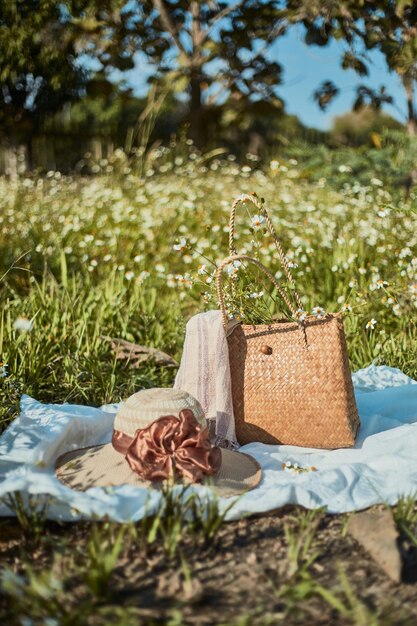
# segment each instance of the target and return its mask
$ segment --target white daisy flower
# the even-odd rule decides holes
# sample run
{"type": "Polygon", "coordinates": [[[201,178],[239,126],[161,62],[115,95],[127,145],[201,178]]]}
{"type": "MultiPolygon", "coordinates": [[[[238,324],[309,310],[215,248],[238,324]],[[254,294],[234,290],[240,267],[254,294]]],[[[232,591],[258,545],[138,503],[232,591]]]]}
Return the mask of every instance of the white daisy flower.
{"type": "Polygon", "coordinates": [[[186,238],[182,237],[181,237],[178,243],[173,245],[173,249],[176,251],[183,252],[187,249],[187,242],[186,238]]]}
{"type": "Polygon", "coordinates": [[[136,280],[136,284],[139,285],[141,285],[150,275],[149,271],[143,270],[138,276],[136,280]]]}
{"type": "Polygon", "coordinates": [[[306,312],[302,309],[297,309],[297,310],[294,317],[295,317],[295,320],[299,321],[303,321],[305,320],[307,316],[306,312]]]}
{"type": "Polygon", "coordinates": [[[262,291],[257,292],[255,291],[249,294],[249,296],[250,298],[255,299],[262,298],[264,294],[265,293],[262,291]]]}
{"type": "Polygon", "coordinates": [[[234,261],[230,264],[226,266],[226,271],[229,276],[234,276],[238,273],[238,269],[240,268],[242,264],[240,261],[236,260],[237,261],[234,261]]]}
{"type": "Polygon", "coordinates": [[[28,332],[32,330],[33,326],[33,322],[27,318],[25,317],[19,317],[13,322],[13,327],[15,330],[28,332]]]}
{"type": "Polygon", "coordinates": [[[171,288],[175,288],[176,286],[176,282],[175,278],[173,274],[168,274],[167,277],[167,282],[166,280],[167,287],[171,288]]]}
{"type": "Polygon", "coordinates": [[[366,325],[366,329],[368,329],[373,330],[375,327],[377,322],[378,321],[373,318],[367,322],[366,325]]]}
{"type": "Polygon", "coordinates": [[[265,220],[263,216],[261,215],[256,215],[251,218],[251,222],[252,226],[255,230],[259,230],[260,229],[264,226],[265,222],[265,220]]]}

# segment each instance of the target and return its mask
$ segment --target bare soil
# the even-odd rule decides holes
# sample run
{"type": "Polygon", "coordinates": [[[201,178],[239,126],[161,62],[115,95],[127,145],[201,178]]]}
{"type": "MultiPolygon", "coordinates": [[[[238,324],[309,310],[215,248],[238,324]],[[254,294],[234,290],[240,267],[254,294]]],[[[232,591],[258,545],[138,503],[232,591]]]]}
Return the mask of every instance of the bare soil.
{"type": "MultiPolygon", "coordinates": [[[[315,583],[332,592],[347,610],[344,614],[315,592],[296,575],[292,576],[284,525],[291,526],[300,509],[286,507],[270,514],[225,524],[221,529],[215,543],[207,548],[195,548],[191,542],[185,542],[180,556],[169,562],[161,549],[156,548],[146,554],[133,544],[118,562],[105,597],[97,603],[102,608],[130,608],[137,617],[137,624],[188,624],[192,625],[231,624],[249,625],[280,624],[287,626],[355,625],[368,626],[366,609],[379,620],[368,624],[416,625],[417,621],[417,551],[404,537],[398,541],[403,561],[402,580],[400,584],[393,583],[346,531],[346,516],[323,515],[318,523],[312,551],[319,554],[308,570],[315,583]],[[340,577],[340,570],[345,572],[353,597],[349,599],[340,577]],[[186,581],[184,562],[190,573],[191,583],[186,581]]],[[[59,525],[48,521],[41,544],[30,552],[14,519],[0,521],[0,564],[10,566],[19,574],[24,560],[30,560],[38,570],[51,564],[55,553],[73,555],[77,552],[82,555],[90,532],[90,525],[86,523],[59,525]]],[[[84,594],[82,583],[75,577],[69,584],[68,601],[76,606],[84,594]]],[[[7,597],[0,597],[0,617],[11,615],[7,597]]],[[[87,624],[120,624],[124,622],[96,620],[93,615],[87,624]]],[[[22,624],[17,620],[0,623],[22,624]]]]}

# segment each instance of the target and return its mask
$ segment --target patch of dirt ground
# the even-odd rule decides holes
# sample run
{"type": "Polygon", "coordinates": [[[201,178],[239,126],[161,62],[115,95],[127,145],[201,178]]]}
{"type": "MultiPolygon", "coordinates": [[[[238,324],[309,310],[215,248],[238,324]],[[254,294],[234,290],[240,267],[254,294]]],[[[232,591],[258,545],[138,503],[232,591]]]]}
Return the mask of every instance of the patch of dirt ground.
{"type": "MultiPolygon", "coordinates": [[[[374,624],[413,625],[417,624],[417,568],[416,549],[403,537],[399,543],[403,566],[400,583],[393,582],[354,539],[346,532],[347,516],[332,516],[320,514],[314,519],[315,533],[304,532],[300,520],[305,513],[299,508],[286,507],[270,514],[223,524],[214,544],[207,548],[195,546],[187,539],[171,562],[158,546],[145,553],[134,541],[120,558],[113,572],[107,594],[97,602],[102,607],[128,608],[137,613],[138,623],[171,623],[200,625],[219,624],[283,624],[287,626],[310,625],[347,625],[370,626],[374,624]],[[177,622],[171,620],[177,614],[177,622]]],[[[88,523],[59,525],[48,521],[41,544],[30,553],[21,541],[21,532],[14,519],[0,521],[0,560],[2,567],[9,566],[17,573],[22,571],[23,560],[29,560],[38,571],[51,564],[57,553],[65,555],[83,554],[91,529],[88,523]]],[[[82,584],[75,576],[68,589],[68,599],[83,595],[82,584]]],[[[0,615],[11,615],[8,597],[4,594],[0,600],[0,615]]],[[[116,624],[114,620],[96,622],[92,617],[87,623],[116,624]]]]}

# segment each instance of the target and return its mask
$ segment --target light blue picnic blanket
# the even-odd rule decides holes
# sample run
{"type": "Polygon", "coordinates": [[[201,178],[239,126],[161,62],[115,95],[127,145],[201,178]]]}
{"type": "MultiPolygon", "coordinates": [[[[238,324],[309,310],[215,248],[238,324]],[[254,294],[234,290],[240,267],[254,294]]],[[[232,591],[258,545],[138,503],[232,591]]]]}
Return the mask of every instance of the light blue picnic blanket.
{"type": "MultiPolygon", "coordinates": [[[[262,467],[263,477],[260,485],[235,501],[225,518],[231,520],[253,513],[265,512],[289,504],[298,504],[311,509],[326,506],[329,513],[340,513],[363,509],[377,503],[395,504],[400,497],[417,494],[417,383],[399,370],[383,366],[372,366],[352,374],[361,424],[355,448],[326,451],[289,446],[254,443],[243,446],[240,450],[254,456],[262,467]],[[317,471],[302,472],[282,467],[286,463],[305,468],[315,467],[317,471]]],[[[82,518],[106,518],[118,521],[137,520],[156,508],[162,495],[156,490],[130,486],[91,488],[84,492],[74,491],[60,483],[54,474],[55,459],[70,449],[110,442],[117,405],[108,405],[98,408],[65,404],[44,404],[24,394],[21,399],[21,414],[0,437],[0,515],[10,515],[10,511],[1,500],[6,494],[17,491],[23,494],[47,494],[50,498],[48,515],[51,519],[72,520],[82,518]]],[[[210,498],[210,487],[194,486],[190,488],[210,498]]],[[[232,499],[220,499],[221,507],[228,507],[232,499]]]]}

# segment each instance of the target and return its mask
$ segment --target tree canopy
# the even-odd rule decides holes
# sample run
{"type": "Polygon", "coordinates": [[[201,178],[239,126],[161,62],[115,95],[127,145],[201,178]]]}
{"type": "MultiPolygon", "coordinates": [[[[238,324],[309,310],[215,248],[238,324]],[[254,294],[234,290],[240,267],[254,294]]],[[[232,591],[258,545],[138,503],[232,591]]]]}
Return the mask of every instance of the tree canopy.
{"type": "Polygon", "coordinates": [[[284,33],[287,25],[277,1],[243,0],[235,2],[209,2],[177,0],[131,0],[115,4],[111,1],[97,2],[77,23],[91,35],[85,51],[99,58],[104,67],[115,67],[125,69],[133,65],[135,52],[144,54],[153,71],[150,81],[168,89],[186,93],[188,97],[190,136],[198,144],[204,143],[207,116],[215,103],[218,113],[228,105],[238,109],[256,106],[261,101],[263,106],[282,108],[282,102],[277,96],[275,88],[281,82],[281,66],[270,58],[269,51],[273,42],[284,33]]]}
{"type": "MultiPolygon", "coordinates": [[[[302,22],[306,29],[306,43],[323,46],[328,44],[331,38],[345,41],[347,48],[341,58],[341,64],[344,69],[352,69],[362,78],[367,77],[372,70],[368,52],[373,49],[379,50],[384,56],[388,69],[398,74],[404,87],[407,109],[407,119],[409,132],[415,134],[417,130],[417,119],[414,98],[417,76],[417,2],[406,0],[337,0],[288,0],[287,5],[288,14],[293,23],[302,22]]],[[[395,100],[392,95],[387,93],[383,86],[378,90],[373,90],[363,83],[357,88],[356,109],[367,104],[379,110],[384,103],[391,103],[395,100]]],[[[331,80],[325,80],[316,92],[317,103],[324,109],[338,93],[338,87],[331,80]]]]}
{"type": "Polygon", "coordinates": [[[84,91],[89,73],[77,62],[76,33],[69,19],[70,11],[80,10],[82,4],[76,0],[69,2],[58,2],[51,0],[3,0],[0,4],[0,132],[10,137],[32,132],[44,116],[61,108],[64,103],[77,98],[84,91]]]}
{"type": "MultiPolygon", "coordinates": [[[[123,90],[111,83],[112,71],[132,69],[139,57],[143,58],[152,71],[148,81],[163,92],[174,94],[182,115],[185,107],[190,136],[200,147],[217,130],[233,124],[238,128],[264,128],[256,120],[278,118],[283,111],[283,103],[278,94],[283,69],[270,48],[294,24],[304,25],[306,42],[311,45],[326,46],[333,37],[347,43],[341,59],[342,68],[354,70],[363,81],[370,73],[369,50],[378,49],[384,54],[388,68],[400,75],[404,86],[407,103],[409,130],[415,132],[417,125],[413,96],[417,77],[417,3],[391,0],[212,0],[205,2],[197,0],[4,0],[0,3],[0,133],[16,139],[37,131],[45,117],[56,112],[65,104],[86,95],[108,98],[106,106],[112,106],[112,95],[123,90]]],[[[383,86],[377,91],[362,82],[358,85],[355,107],[371,106],[378,109],[394,100],[383,86]]],[[[314,95],[318,105],[324,109],[338,93],[338,86],[327,76],[314,95]]]]}

